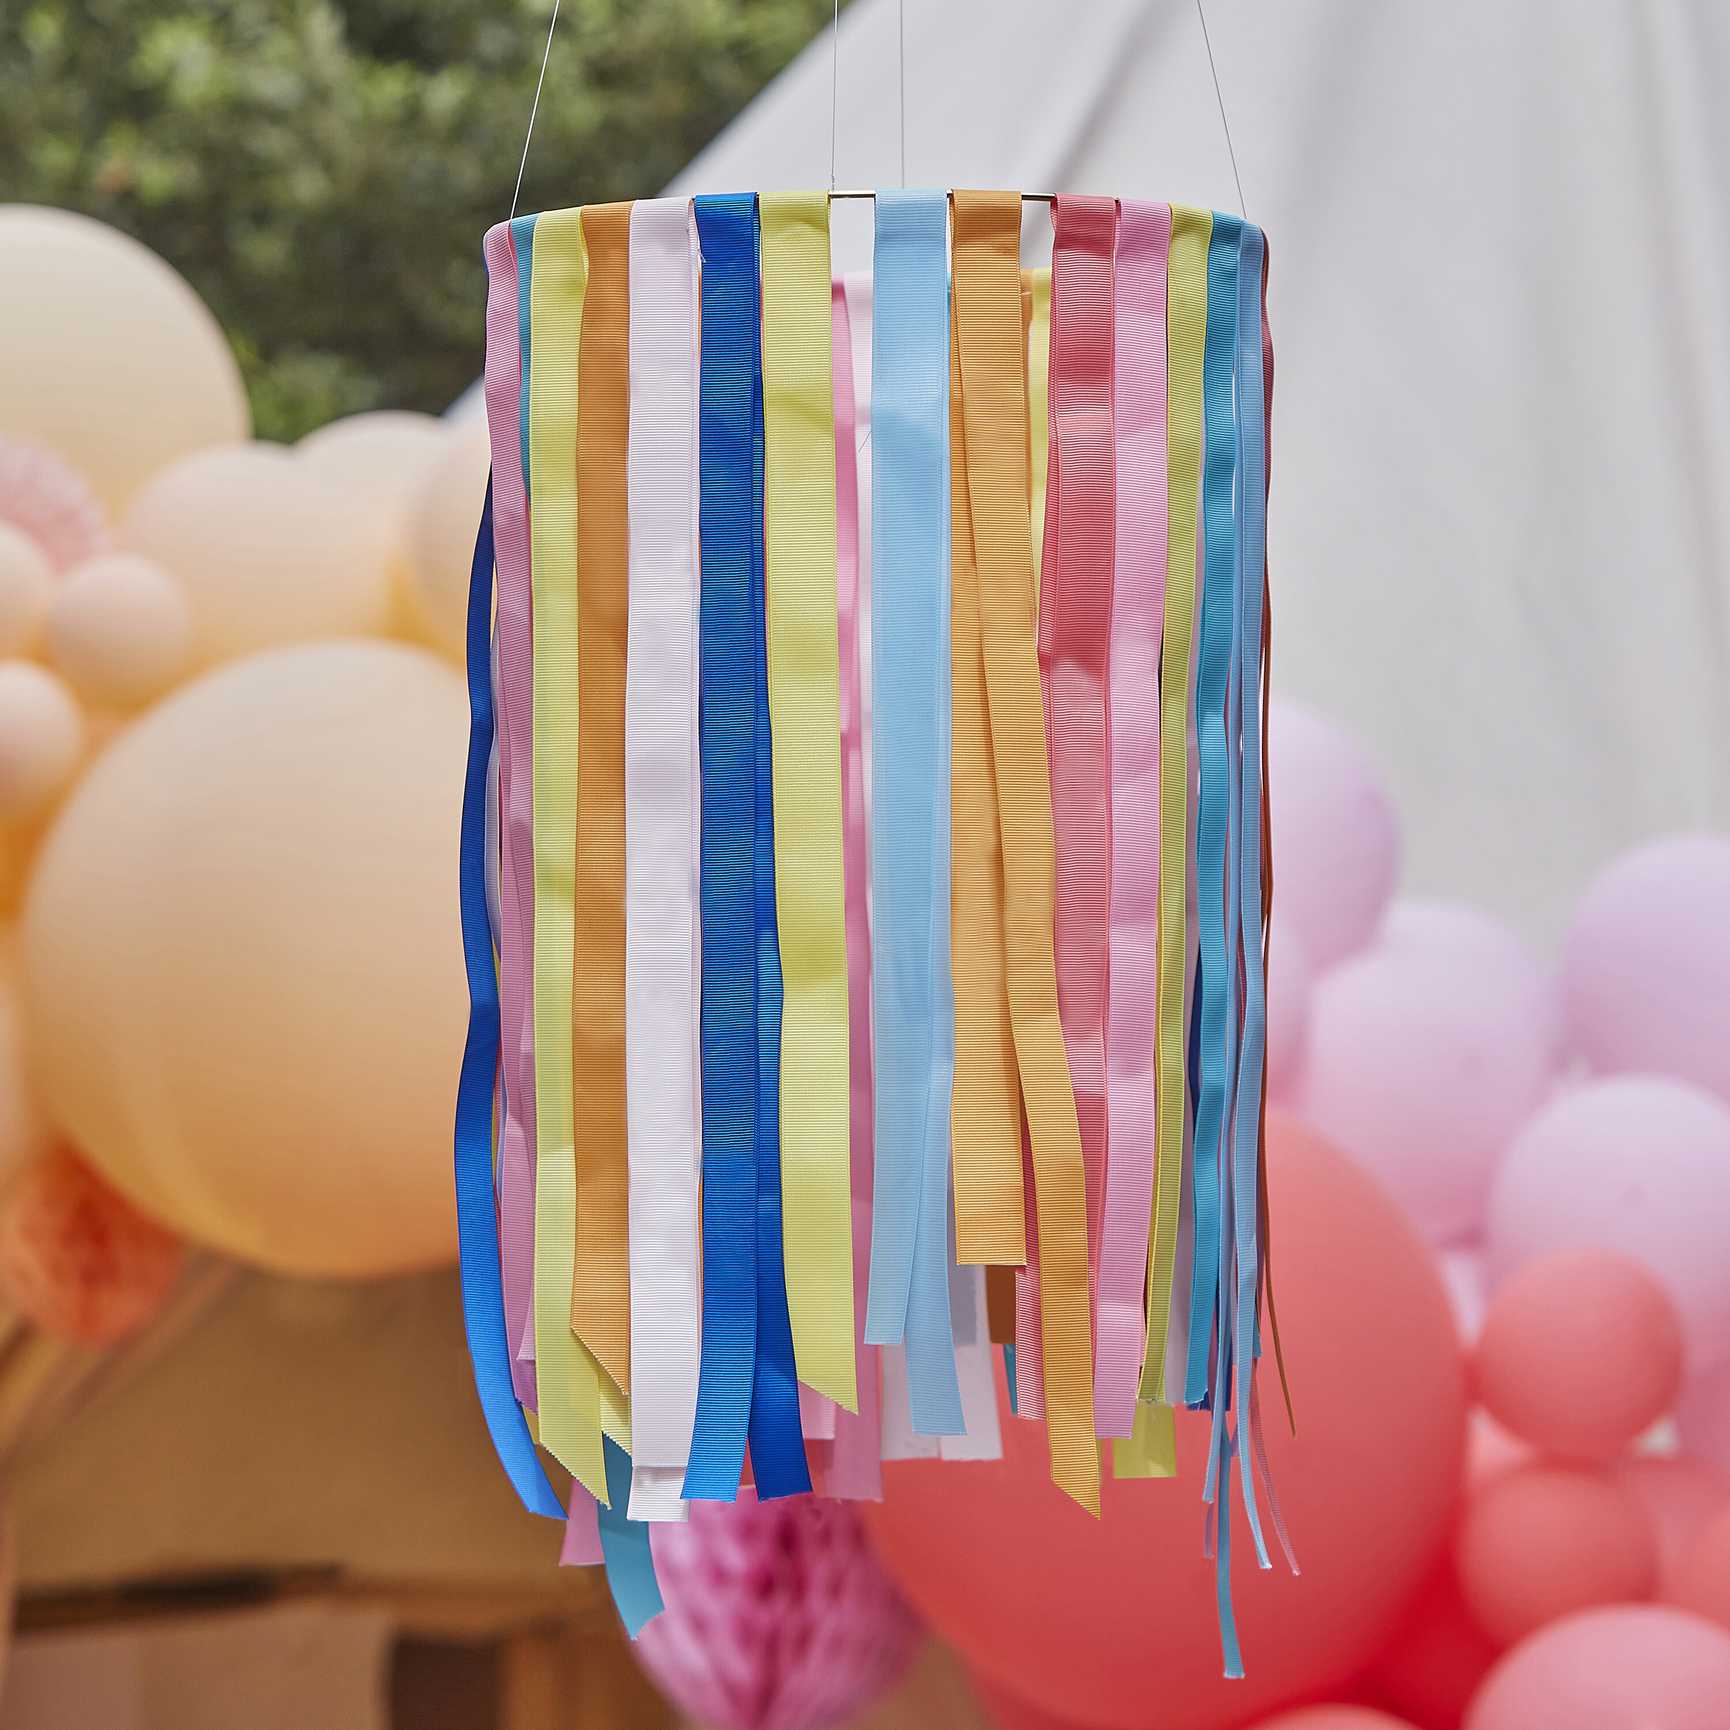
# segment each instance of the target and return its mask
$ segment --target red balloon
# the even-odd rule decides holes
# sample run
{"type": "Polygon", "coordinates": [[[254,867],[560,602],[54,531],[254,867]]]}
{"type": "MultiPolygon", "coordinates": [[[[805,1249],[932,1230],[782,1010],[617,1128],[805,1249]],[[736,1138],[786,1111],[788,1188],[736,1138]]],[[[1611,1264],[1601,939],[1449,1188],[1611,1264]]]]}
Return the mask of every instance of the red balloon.
{"type": "Polygon", "coordinates": [[[1467,1609],[1451,1559],[1439,1566],[1388,1642],[1367,1678],[1388,1704],[1424,1730],[1457,1730],[1468,1705],[1499,1653],[1467,1609]]]}
{"type": "Polygon", "coordinates": [[[1234,1520],[1234,1585],[1247,1680],[1222,1680],[1212,1564],[1202,1557],[1201,1479],[1207,1419],[1180,1415],[1178,1482],[1105,1482],[1103,1518],[1096,1523],[1050,1484],[1044,1426],[1005,1419],[1005,1458],[985,1465],[907,1462],[887,1468],[886,1500],[869,1515],[882,1555],[918,1609],[978,1669],[1030,1707],[1103,1730],[1140,1730],[1155,1721],[1189,1730],[1222,1730],[1337,1687],[1363,1669],[1440,1554],[1460,1485],[1464,1422],[1463,1363],[1449,1304],[1430,1251],[1377,1183],[1311,1132],[1290,1122],[1269,1121],[1276,1294],[1301,1432],[1287,1434],[1271,1363],[1265,1366],[1263,1394],[1273,1473],[1304,1575],[1257,1571],[1240,1512],[1234,1520]]]}

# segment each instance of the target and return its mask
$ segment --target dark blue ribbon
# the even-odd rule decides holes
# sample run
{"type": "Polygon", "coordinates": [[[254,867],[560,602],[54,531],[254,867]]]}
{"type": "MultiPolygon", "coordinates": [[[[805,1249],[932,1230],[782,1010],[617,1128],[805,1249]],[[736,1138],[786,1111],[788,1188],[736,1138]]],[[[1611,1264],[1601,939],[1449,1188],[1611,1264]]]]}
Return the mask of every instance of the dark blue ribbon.
{"type": "Polygon", "coordinates": [[[473,1373],[486,1424],[503,1467],[529,1511],[561,1520],[565,1513],[546,1476],[512,1389],[493,1178],[493,1103],[501,1040],[499,994],[486,907],[486,783],[495,727],[491,672],[490,624],[494,563],[492,495],[490,477],[473,558],[467,628],[467,669],[471,725],[460,829],[460,910],[471,1011],[457,1095],[454,1164],[462,1302],[473,1373]]]}
{"type": "Polygon", "coordinates": [[[772,767],[768,712],[763,531],[763,421],[756,199],[739,195],[694,201],[703,261],[699,428],[701,578],[699,692],[701,815],[703,1210],[704,1273],[702,1350],[693,1443],[683,1491],[686,1500],[734,1500],[741,1480],[747,1437],[761,1497],[808,1491],[782,1257],[779,1134],[780,969],[774,898],[772,767]]]}

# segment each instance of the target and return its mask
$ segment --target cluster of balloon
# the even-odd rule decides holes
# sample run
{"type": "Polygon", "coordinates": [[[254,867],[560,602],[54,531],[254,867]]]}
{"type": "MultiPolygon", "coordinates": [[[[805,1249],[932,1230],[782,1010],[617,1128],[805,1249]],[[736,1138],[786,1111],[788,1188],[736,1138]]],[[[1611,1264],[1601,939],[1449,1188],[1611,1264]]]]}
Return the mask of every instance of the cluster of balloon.
{"type": "Polygon", "coordinates": [[[360,414],[288,448],[251,440],[241,377],[219,327],[186,282],[139,244],[83,216],[0,205],[0,634],[0,1287],[42,1327],[78,1339],[109,1338],[140,1324],[167,1289],[181,1239],[300,1275],[371,1275],[440,1263],[454,1250],[445,1160],[452,1053],[461,1042],[465,988],[449,890],[468,717],[454,657],[487,452],[473,429],[414,414],[360,414]]]}
{"type": "Polygon", "coordinates": [[[748,1487],[735,1504],[693,1503],[688,1522],[655,1526],[651,1535],[664,1610],[641,1631],[632,1651],[663,1693],[699,1721],[720,1730],[815,1730],[852,1719],[876,1701],[901,1676],[922,1634],[918,1622],[870,1550],[854,1503],[797,1497],[762,1504],[748,1487]]]}

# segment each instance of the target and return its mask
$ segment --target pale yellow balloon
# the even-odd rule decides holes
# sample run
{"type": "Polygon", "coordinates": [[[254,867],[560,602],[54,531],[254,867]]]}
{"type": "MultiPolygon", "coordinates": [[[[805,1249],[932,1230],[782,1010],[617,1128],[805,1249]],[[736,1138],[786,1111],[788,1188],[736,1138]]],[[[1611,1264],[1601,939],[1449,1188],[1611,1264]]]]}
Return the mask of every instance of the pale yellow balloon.
{"type": "Polygon", "coordinates": [[[156,565],[134,554],[101,555],[66,574],[50,604],[46,634],[49,659],[84,701],[103,708],[127,710],[141,706],[168,690],[185,672],[190,655],[191,621],[187,598],[181,585],[156,565]]]}
{"type": "Polygon", "coordinates": [[[39,854],[25,902],[22,953],[36,1068],[51,1120],[132,1199],[195,1241],[269,1268],[322,1277],[385,1274],[443,1262],[455,1246],[450,1180],[451,1109],[467,1010],[455,897],[456,838],[468,723],[462,679],[427,652],[391,643],[346,641],[281,648],[219,669],[176,692],[118,736],[76,787],[39,854]]]}
{"type": "Polygon", "coordinates": [[[251,420],[238,368],[219,325],[186,282],[170,266],[136,241],[84,215],[32,206],[2,205],[0,214],[0,418],[0,435],[48,447],[81,471],[112,510],[122,508],[147,478],[191,450],[247,437],[251,420]]]}
{"type": "Polygon", "coordinates": [[[426,477],[412,507],[408,543],[410,596],[419,626],[433,646],[460,662],[464,657],[468,590],[476,532],[486,489],[491,454],[485,417],[473,417],[457,426],[440,461],[426,477]]]}
{"type": "Polygon", "coordinates": [[[375,503],[404,518],[426,476],[454,436],[451,428],[438,417],[410,411],[374,411],[341,418],[305,436],[294,448],[301,459],[334,483],[366,492],[375,503]]]}
{"type": "Polygon", "coordinates": [[[47,1152],[50,1145],[50,1130],[27,1065],[25,1030],[16,978],[15,941],[10,930],[0,937],[0,1188],[18,1171],[47,1152]]]}
{"type": "Polygon", "coordinates": [[[40,811],[66,786],[78,765],[87,741],[84,716],[70,688],[55,674],[30,662],[16,660],[0,663],[0,821],[17,821],[40,811]]]}
{"type": "Polygon", "coordinates": [[[27,656],[35,652],[54,583],[53,570],[47,557],[31,538],[8,523],[0,520],[0,657],[27,656]]]}
{"type": "Polygon", "coordinates": [[[251,442],[193,454],[158,476],[141,492],[120,524],[117,538],[124,548],[150,559],[181,581],[192,609],[194,664],[207,665],[273,645],[333,636],[375,633],[386,625],[390,607],[390,567],[372,513],[360,497],[330,482],[282,446],[251,442]]]}

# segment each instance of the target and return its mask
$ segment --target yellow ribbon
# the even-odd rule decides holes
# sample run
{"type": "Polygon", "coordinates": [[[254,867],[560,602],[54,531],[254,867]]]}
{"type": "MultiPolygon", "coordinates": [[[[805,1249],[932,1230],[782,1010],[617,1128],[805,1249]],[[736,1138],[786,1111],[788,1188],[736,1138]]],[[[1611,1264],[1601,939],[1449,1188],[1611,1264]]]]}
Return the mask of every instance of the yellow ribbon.
{"type": "Polygon", "coordinates": [[[1137,1402],[1131,1436],[1117,1438],[1113,1444],[1113,1475],[1120,1480],[1174,1477],[1176,1473],[1174,1412],[1170,1405],[1137,1402]]]}
{"type": "Polygon", "coordinates": [[[1011,1022],[1032,1153],[1041,1262],[1041,1317],[1048,1434],[1053,1480],[1090,1511],[1099,1511],[1099,1461],[1092,1402],[1092,1340],[1083,1164],[1075,1105],[1058,1013],[1053,935],[1055,880],[1053,820],[1037,656],[1027,449],[1027,346],[1021,321],[1019,268],[1020,200],[1014,193],[956,192],[953,197],[954,342],[961,375],[966,481],[979,593],[991,757],[995,767],[1005,883],[1004,943],[1011,1022]]]}
{"type": "Polygon", "coordinates": [[[831,279],[827,198],[821,193],[765,195],[760,201],[765,455],[766,638],[773,755],[776,899],[784,993],[781,1075],[781,1150],[786,1284],[798,1375],[806,1384],[856,1412],[849,1134],[849,1013],[844,927],[831,279]]]}
{"type": "Polygon", "coordinates": [[[572,1027],[578,1195],[574,1276],[569,1302],[572,1327],[621,1395],[628,1393],[630,1348],[625,1023],[624,758],[628,565],[627,453],[629,430],[629,202],[583,208],[580,216],[589,265],[579,344],[581,392],[577,426],[579,669],[576,693],[581,769],[577,792],[576,899],[572,1027]]]}
{"type": "Polygon", "coordinates": [[[1191,650],[1195,616],[1197,512],[1202,416],[1203,355],[1207,318],[1207,262],[1212,226],[1212,212],[1174,205],[1168,271],[1168,563],[1161,658],[1160,865],[1157,1015],[1157,1157],[1154,1229],[1147,1290],[1147,1337],[1139,1399],[1158,1403],[1165,1399],[1165,1363],[1182,1188],[1186,1087],[1185,996],[1188,955],[1186,912],[1190,836],[1188,830],[1188,748],[1191,650]]]}
{"type": "Polygon", "coordinates": [[[576,565],[577,360],[588,269],[578,211],[544,214],[535,226],[529,440],[532,506],[533,690],[534,1021],[536,1048],[535,1330],[540,1439],[597,1499],[607,1496],[595,1363],[568,1326],[575,1255],[576,1188],[570,1031],[574,937],[578,636],[576,565]]]}

